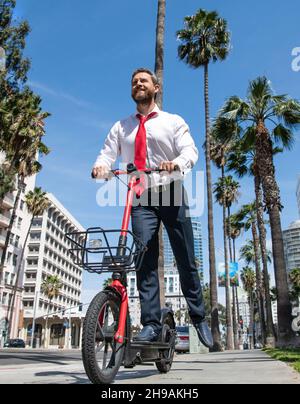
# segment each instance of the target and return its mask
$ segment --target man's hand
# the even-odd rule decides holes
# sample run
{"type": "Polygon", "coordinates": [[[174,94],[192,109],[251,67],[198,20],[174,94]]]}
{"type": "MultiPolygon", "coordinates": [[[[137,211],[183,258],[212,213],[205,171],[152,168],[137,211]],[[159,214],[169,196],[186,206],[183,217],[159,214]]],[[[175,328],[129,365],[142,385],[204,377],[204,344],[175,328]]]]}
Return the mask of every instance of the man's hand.
{"type": "Polygon", "coordinates": [[[108,170],[107,166],[101,165],[100,166],[94,167],[92,171],[92,177],[96,179],[108,179],[109,175],[109,168],[108,170]]]}
{"type": "Polygon", "coordinates": [[[164,162],[162,162],[159,167],[161,171],[162,170],[166,171],[170,173],[180,170],[178,165],[173,163],[174,162],[166,161],[164,162]]]}

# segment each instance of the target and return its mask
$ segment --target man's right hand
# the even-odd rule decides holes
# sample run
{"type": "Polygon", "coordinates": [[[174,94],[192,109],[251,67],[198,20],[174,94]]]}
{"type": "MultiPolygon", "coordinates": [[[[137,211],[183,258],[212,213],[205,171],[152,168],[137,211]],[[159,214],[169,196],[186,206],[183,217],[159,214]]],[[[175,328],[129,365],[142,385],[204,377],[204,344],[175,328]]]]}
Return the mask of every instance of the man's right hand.
{"type": "Polygon", "coordinates": [[[107,166],[101,165],[93,168],[92,173],[92,177],[96,179],[108,179],[109,177],[109,168],[108,170],[107,166]]]}

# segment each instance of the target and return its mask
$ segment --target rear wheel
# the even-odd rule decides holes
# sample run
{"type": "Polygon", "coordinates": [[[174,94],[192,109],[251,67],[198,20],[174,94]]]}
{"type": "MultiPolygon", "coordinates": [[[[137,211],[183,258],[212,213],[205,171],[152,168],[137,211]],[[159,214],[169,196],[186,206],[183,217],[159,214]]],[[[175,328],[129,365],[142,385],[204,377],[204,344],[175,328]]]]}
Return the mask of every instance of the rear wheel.
{"type": "Polygon", "coordinates": [[[86,373],[92,383],[97,384],[108,384],[113,381],[122,363],[124,354],[125,344],[120,344],[115,342],[114,337],[118,327],[120,304],[121,304],[119,296],[112,292],[100,292],[93,300],[90,305],[86,315],[83,327],[82,354],[83,362],[86,373]]]}
{"type": "Polygon", "coordinates": [[[162,342],[169,343],[169,349],[163,350],[161,353],[161,358],[156,363],[157,370],[161,373],[168,373],[171,369],[173,361],[175,350],[175,337],[176,331],[174,322],[173,318],[170,314],[165,317],[163,322],[162,337],[162,342]]]}

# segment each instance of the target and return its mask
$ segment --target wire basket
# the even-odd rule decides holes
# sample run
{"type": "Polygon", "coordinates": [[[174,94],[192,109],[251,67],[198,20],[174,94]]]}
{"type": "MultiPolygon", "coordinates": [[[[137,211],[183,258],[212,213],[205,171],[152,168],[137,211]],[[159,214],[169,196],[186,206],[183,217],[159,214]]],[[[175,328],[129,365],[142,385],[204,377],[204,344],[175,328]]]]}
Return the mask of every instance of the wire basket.
{"type": "Polygon", "coordinates": [[[119,246],[119,237],[121,230],[105,230],[99,227],[97,228],[90,228],[83,232],[75,232],[66,234],[66,238],[69,240],[70,244],[69,252],[71,253],[74,263],[90,273],[95,273],[100,274],[104,272],[125,272],[138,271],[141,266],[143,258],[147,248],[131,231],[126,231],[127,241],[126,246],[119,246]]]}

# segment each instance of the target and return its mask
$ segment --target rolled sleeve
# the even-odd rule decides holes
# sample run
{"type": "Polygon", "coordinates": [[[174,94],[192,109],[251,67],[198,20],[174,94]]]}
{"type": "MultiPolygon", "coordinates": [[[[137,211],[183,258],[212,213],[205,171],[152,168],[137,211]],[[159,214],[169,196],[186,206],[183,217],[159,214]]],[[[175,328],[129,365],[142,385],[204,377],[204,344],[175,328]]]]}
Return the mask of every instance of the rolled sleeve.
{"type": "Polygon", "coordinates": [[[103,147],[98,156],[94,165],[94,167],[101,166],[99,165],[104,165],[108,167],[108,169],[112,169],[113,166],[115,162],[120,155],[121,154],[120,147],[119,136],[118,123],[113,126],[113,127],[110,131],[106,139],[103,147]]]}
{"type": "Polygon", "coordinates": [[[191,135],[189,127],[186,123],[181,117],[177,116],[176,122],[175,133],[175,148],[178,154],[178,156],[172,162],[180,167],[181,171],[189,171],[194,167],[198,160],[199,153],[194,141],[191,135]]]}

